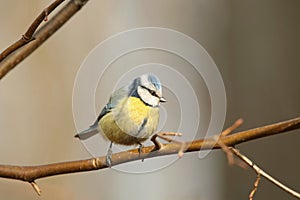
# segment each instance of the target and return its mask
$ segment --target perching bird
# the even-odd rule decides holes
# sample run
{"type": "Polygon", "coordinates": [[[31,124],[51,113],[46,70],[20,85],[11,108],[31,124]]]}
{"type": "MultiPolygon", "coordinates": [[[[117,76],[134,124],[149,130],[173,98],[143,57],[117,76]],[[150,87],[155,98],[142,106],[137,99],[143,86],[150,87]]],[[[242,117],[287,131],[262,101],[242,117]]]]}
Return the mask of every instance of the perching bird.
{"type": "Polygon", "coordinates": [[[111,166],[112,143],[124,145],[140,145],[140,149],[143,146],[140,144],[151,136],[157,128],[159,120],[159,106],[161,102],[167,102],[162,96],[162,88],[158,77],[152,74],[145,74],[135,79],[134,79],[130,85],[120,88],[113,93],[105,107],[103,108],[94,124],[87,129],[74,136],[82,140],[86,139],[98,133],[102,133],[105,139],[109,140],[111,142],[108,151],[106,160],[108,165],[111,166]]]}

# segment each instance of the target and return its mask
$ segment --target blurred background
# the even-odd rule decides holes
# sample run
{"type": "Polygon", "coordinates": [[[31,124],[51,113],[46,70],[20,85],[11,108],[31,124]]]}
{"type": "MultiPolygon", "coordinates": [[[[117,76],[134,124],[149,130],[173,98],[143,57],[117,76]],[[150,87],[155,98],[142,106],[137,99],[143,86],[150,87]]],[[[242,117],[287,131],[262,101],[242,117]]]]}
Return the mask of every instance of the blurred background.
{"type": "MultiPolygon", "coordinates": [[[[76,74],[81,64],[90,51],[98,44],[110,36],[132,28],[151,26],[170,28],[181,32],[193,38],[203,46],[214,60],[223,78],[227,96],[227,114],[225,128],[241,117],[245,120],[239,131],[297,117],[300,113],[300,84],[299,33],[300,4],[298,0],[281,1],[277,0],[249,0],[241,1],[215,0],[205,1],[201,0],[127,1],[107,1],[91,1],[64,26],[35,52],[0,81],[0,164],[33,165],[89,158],[90,156],[81,143],[72,137],[76,131],[72,114],[72,92],[76,74]]],[[[203,159],[199,159],[197,153],[189,153],[169,167],[152,173],[136,175],[123,173],[110,169],[85,173],[65,175],[46,178],[37,181],[42,190],[42,199],[181,199],[207,199],[211,200],[226,199],[247,199],[256,177],[254,172],[234,166],[228,166],[224,153],[218,150],[212,152],[203,159]]],[[[300,187],[299,169],[300,165],[300,130],[249,142],[236,146],[251,158],[261,167],[284,183],[299,191],[300,187]]],[[[15,1],[1,1],[0,14],[0,47],[1,51],[18,39],[25,31],[33,20],[52,1],[40,0],[15,1]]],[[[38,197],[29,184],[12,180],[0,179],[0,199],[32,199],[38,197]]],[[[295,199],[263,178],[254,199],[295,199]]],[[[100,109],[103,105],[95,105],[100,109]]],[[[110,95],[106,93],[104,99],[110,95]]]]}

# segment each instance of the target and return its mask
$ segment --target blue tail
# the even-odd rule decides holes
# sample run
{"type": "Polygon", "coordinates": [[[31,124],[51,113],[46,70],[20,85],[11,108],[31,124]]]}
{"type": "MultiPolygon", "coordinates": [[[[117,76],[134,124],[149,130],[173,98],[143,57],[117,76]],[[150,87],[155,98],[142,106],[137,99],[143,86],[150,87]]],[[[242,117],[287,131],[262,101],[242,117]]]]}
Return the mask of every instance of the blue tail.
{"type": "Polygon", "coordinates": [[[98,123],[95,123],[95,124],[91,126],[87,129],[75,135],[74,137],[81,139],[79,140],[84,140],[89,138],[98,133],[99,132],[98,129],[98,123]]]}

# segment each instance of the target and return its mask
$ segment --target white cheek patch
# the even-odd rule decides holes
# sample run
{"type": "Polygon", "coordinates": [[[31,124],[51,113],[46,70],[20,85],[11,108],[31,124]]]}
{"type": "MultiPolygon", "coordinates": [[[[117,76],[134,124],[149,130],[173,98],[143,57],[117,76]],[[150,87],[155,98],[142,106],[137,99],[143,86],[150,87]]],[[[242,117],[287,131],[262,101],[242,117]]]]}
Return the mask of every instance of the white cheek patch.
{"type": "Polygon", "coordinates": [[[138,94],[145,103],[150,105],[154,107],[159,105],[159,98],[150,94],[148,90],[143,88],[140,86],[138,86],[137,91],[138,94]]]}

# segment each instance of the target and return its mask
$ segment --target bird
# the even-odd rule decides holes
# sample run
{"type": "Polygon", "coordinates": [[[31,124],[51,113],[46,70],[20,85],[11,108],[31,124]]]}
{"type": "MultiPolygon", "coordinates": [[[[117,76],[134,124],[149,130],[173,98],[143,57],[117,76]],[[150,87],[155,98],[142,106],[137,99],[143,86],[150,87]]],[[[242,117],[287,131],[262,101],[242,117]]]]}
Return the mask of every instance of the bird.
{"type": "Polygon", "coordinates": [[[107,103],[103,108],[94,123],[87,129],[75,135],[75,137],[84,140],[96,134],[101,133],[104,138],[110,142],[106,157],[106,162],[109,167],[111,167],[112,163],[111,159],[113,143],[128,146],[135,145],[139,145],[139,153],[143,147],[142,142],[146,141],[157,129],[159,121],[159,110],[160,104],[166,102],[166,100],[162,95],[162,87],[159,79],[155,74],[147,73],[135,78],[130,84],[120,88],[112,93],[107,103]]]}

